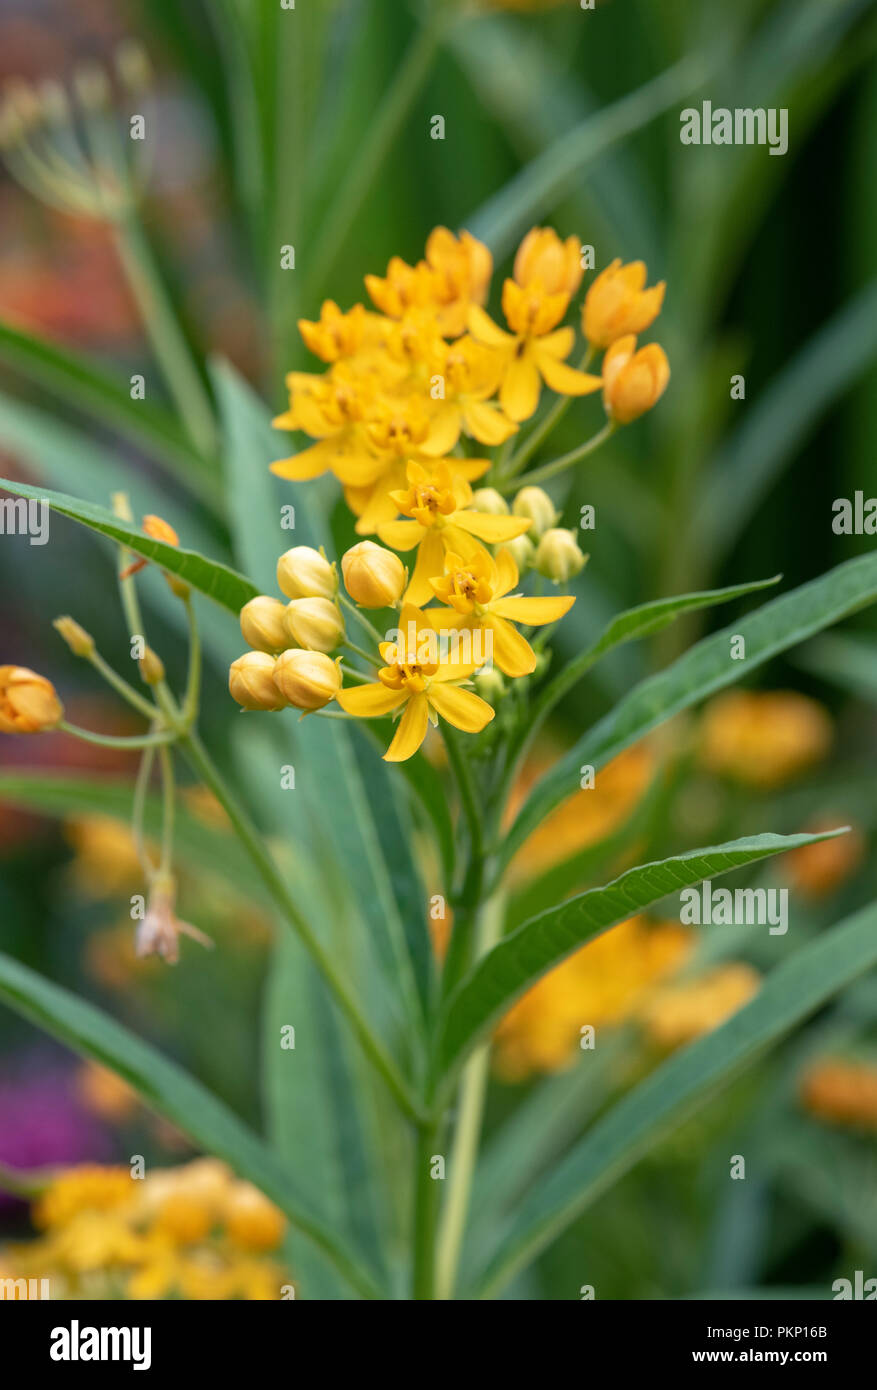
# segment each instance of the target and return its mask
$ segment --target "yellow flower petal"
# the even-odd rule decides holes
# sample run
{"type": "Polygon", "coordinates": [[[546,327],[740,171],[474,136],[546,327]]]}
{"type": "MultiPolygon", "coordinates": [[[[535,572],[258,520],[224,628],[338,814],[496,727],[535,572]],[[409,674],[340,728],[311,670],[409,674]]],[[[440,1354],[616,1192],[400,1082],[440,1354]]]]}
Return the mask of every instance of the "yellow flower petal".
{"type": "Polygon", "coordinates": [[[418,750],[426,735],[429,719],[429,703],[425,694],[419,694],[410,698],[400,721],[394,737],[383,759],[392,762],[399,762],[407,760],[418,750]]]}
{"type": "Polygon", "coordinates": [[[565,615],[575,602],[575,596],[539,597],[521,597],[498,598],[491,604],[490,613],[532,626],[540,626],[557,621],[565,615]]]}
{"type": "Polygon", "coordinates": [[[532,673],[536,666],[536,655],[526,640],[511,623],[491,610],[485,617],[485,624],[493,634],[493,659],[497,667],[507,676],[518,677],[532,673]]]}
{"type": "Polygon", "coordinates": [[[460,529],[489,543],[494,544],[513,539],[525,532],[531,525],[531,519],[513,516],[499,516],[481,512],[464,510],[454,513],[453,522],[453,530],[460,529]]]}
{"type": "Polygon", "coordinates": [[[440,535],[436,530],[432,529],[425,532],[418,551],[417,559],[405,597],[406,602],[418,605],[423,605],[435,596],[430,580],[444,573],[444,545],[440,535]]]}
{"type": "Polygon", "coordinates": [[[470,332],[476,340],[489,346],[507,348],[514,344],[514,338],[496,325],[487,313],[477,305],[470,305],[467,317],[467,325],[470,332]]]}
{"type": "Polygon", "coordinates": [[[414,520],[395,520],[379,525],[377,533],[381,540],[393,550],[405,552],[411,550],[422,541],[426,534],[426,529],[414,520]]]}
{"type": "Polygon", "coordinates": [[[558,394],[570,396],[583,396],[599,390],[603,384],[601,377],[577,370],[558,360],[552,355],[543,353],[540,345],[535,345],[534,349],[539,369],[547,385],[558,394]]]}
{"type": "Polygon", "coordinates": [[[370,718],[384,716],[397,708],[407,699],[407,691],[392,691],[378,681],[364,686],[345,688],[338,691],[336,697],[338,703],[346,712],[357,717],[370,718]]]}
{"type": "Polygon", "coordinates": [[[535,362],[528,353],[511,361],[500,388],[500,403],[505,413],[514,421],[519,422],[529,419],[535,412],[539,403],[541,387],[540,375],[535,362]]]}
{"type": "Polygon", "coordinates": [[[463,420],[468,433],[479,442],[491,446],[502,444],[517,431],[517,425],[493,405],[480,402],[469,402],[463,410],[463,420]]]}
{"type": "Polygon", "coordinates": [[[496,559],[496,583],[494,591],[496,599],[508,593],[517,585],[519,577],[519,571],[511,552],[506,549],[501,549],[498,553],[496,559]]]}
{"type": "Polygon", "coordinates": [[[428,700],[440,716],[455,727],[467,732],[479,732],[493,719],[495,711],[488,703],[472,692],[454,685],[442,684],[434,680],[430,685],[428,700]]]}

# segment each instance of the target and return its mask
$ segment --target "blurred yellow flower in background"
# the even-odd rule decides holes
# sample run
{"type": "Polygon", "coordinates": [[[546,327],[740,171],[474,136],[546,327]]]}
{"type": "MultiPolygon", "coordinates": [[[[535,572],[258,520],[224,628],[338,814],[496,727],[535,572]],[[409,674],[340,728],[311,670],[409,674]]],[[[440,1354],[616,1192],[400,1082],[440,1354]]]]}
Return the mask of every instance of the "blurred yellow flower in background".
{"type": "Polygon", "coordinates": [[[688,1043],[719,1026],[752,998],[760,986],[760,976],[753,968],[743,962],[732,962],[717,966],[693,979],[665,986],[646,1002],[637,1013],[649,1038],[661,1048],[672,1049],[688,1043]]]}
{"type": "Polygon", "coordinates": [[[668,974],[679,968],[691,951],[694,937],[676,922],[651,923],[637,915],[603,933],[542,978],[514,1005],[497,1026],[494,1039],[494,1066],[498,1074],[507,1081],[521,1081],[535,1072],[554,1072],[573,1062],[582,1026],[615,1026],[633,1017],[645,993],[668,974]]]}
{"type": "Polygon", "coordinates": [[[832,740],[832,726],[827,710],[814,700],[795,691],[772,691],[762,692],[734,691],[722,694],[709,702],[704,711],[700,731],[698,754],[701,765],[711,772],[722,774],[742,783],[767,788],[782,784],[826,756],[832,740]]]}
{"type": "Polygon", "coordinates": [[[95,814],[69,818],[64,825],[65,838],[75,851],[75,857],[70,866],[70,876],[77,889],[92,898],[103,898],[121,895],[142,881],[143,874],[130,825],[111,816],[95,814]]]}
{"type": "Polygon", "coordinates": [[[847,1060],[842,1058],[823,1058],[811,1063],[800,1079],[799,1090],[802,1104],[816,1118],[841,1127],[877,1132],[877,1065],[868,1062],[847,1060]]]}
{"type": "MultiPolygon", "coordinates": [[[[804,897],[816,900],[831,894],[854,873],[864,858],[867,842],[859,830],[853,827],[846,834],[795,849],[788,854],[785,864],[791,886],[804,897]]],[[[822,817],[805,827],[807,833],[819,833],[838,828],[844,824],[843,819],[822,817]]]]}

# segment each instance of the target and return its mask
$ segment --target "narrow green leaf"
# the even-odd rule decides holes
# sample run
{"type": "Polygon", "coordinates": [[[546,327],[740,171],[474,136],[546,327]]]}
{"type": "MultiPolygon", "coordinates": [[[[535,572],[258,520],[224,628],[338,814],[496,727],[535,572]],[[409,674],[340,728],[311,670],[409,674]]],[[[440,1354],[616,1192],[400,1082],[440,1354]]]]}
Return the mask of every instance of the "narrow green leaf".
{"type": "Polygon", "coordinates": [[[501,1249],[492,1257],[468,1296],[490,1298],[662,1137],[759,1054],[877,962],[877,904],[872,904],[812,941],[773,970],[754,999],[719,1028],[674,1055],[613,1107],[522,1204],[508,1230],[501,1249]]]}
{"type": "Polygon", "coordinates": [[[487,243],[498,258],[505,255],[526,228],[538,222],[570,193],[586,168],[619,141],[630,136],[702,83],[711,70],[713,61],[702,55],[691,54],[638,89],[581,122],[528,164],[465,223],[472,233],[487,243]]]}
{"type": "Polygon", "coordinates": [[[567,956],[606,929],[683,888],[788,850],[837,834],[822,835],[761,835],[739,839],[631,869],[606,886],[590,889],[540,914],[507,936],[485,956],[451,996],[443,1021],[436,1051],[436,1077],[442,1079],[453,1073],[473,1046],[529,986],[567,956]]]}
{"type": "Polygon", "coordinates": [[[134,525],[122,521],[107,509],[55,491],[29,486],[21,482],[0,478],[0,488],[21,497],[46,502],[56,514],[65,516],[120,544],[176,575],[194,588],[237,616],[244,604],[259,592],[249,580],[226,565],[208,559],[195,551],[175,547],[151,538],[134,525]]]}
{"type": "Polygon", "coordinates": [[[177,1126],[207,1152],[227,1161],[240,1175],[255,1183],[284,1211],[291,1223],[330,1258],[351,1285],[364,1297],[381,1297],[370,1275],[352,1255],[338,1243],[334,1234],[317,1221],[290,1181],[284,1166],[238,1117],[183,1070],[104,1013],[7,956],[0,954],[0,998],[17,1012],[84,1056],[90,1057],[115,1072],[137,1091],[144,1103],[177,1126]]]}
{"type": "Polygon", "coordinates": [[[129,382],[118,380],[97,363],[6,322],[0,322],[0,361],[13,368],[33,383],[45,388],[77,410],[84,410],[143,448],[167,467],[179,480],[192,486],[202,499],[209,502],[215,491],[210,467],[189,444],[184,433],[170,414],[146,401],[132,400],[129,382]]]}
{"type": "Polygon", "coordinates": [[[813,581],[778,598],[694,646],[669,667],[637,684],[604,719],[587,732],[537,785],[497,851],[500,863],[504,865],[550,812],[579,787],[579,768],[587,763],[597,769],[673,715],[696,704],[735,681],[775,656],[877,599],[877,553],[853,559],[813,581]],[[746,661],[730,659],[730,637],[744,637],[746,661]]]}

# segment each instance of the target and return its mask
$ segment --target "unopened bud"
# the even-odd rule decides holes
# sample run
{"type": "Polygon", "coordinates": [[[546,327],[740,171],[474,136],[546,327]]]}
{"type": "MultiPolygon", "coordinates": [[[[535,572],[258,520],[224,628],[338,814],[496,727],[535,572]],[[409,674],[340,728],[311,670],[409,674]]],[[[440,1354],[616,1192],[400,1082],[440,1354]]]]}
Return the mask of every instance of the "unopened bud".
{"type": "Polygon", "coordinates": [[[296,546],[285,552],[277,562],[277,578],[278,586],[288,599],[316,597],[334,599],[338,586],[336,565],[329,563],[325,556],[319,551],[307,546],[296,546]]]}
{"type": "Polygon", "coordinates": [[[322,653],[329,653],[339,646],[344,637],[345,629],[343,620],[336,604],[324,597],[309,597],[292,600],[286,607],[286,628],[293,642],[299,647],[322,653]]]}
{"type": "Polygon", "coordinates": [[[541,488],[534,486],[526,486],[519,491],[514,499],[512,509],[514,515],[531,519],[532,523],[529,534],[537,540],[553,527],[560,516],[550,496],[541,488]]]}
{"type": "Polygon", "coordinates": [[[505,680],[499,670],[492,666],[484,666],[474,675],[474,683],[477,694],[494,706],[505,692],[506,688],[505,680]]]}
{"type": "Polygon", "coordinates": [[[0,667],[0,732],[12,734],[34,734],[54,728],[63,718],[63,707],[51,682],[28,668],[6,665],[0,667]]]}
{"type": "Polygon", "coordinates": [[[536,553],[536,548],[529,535],[525,534],[502,543],[502,547],[510,552],[518,570],[519,576],[523,576],[532,566],[536,553]]]}
{"type": "Polygon", "coordinates": [[[165,667],[159,656],[152,648],[147,646],[138,663],[141,677],[147,685],[157,685],[165,679],[165,667]]]}
{"type": "Polygon", "coordinates": [[[233,699],[244,708],[250,710],[275,711],[285,708],[286,700],[274,682],[273,675],[275,667],[275,659],[266,653],[252,651],[244,654],[232,663],[229,670],[229,690],[233,699]]]}
{"type": "Polygon", "coordinates": [[[297,649],[288,649],[277,658],[274,674],[274,678],[278,688],[291,705],[304,711],[311,711],[321,708],[334,699],[343,682],[337,663],[322,652],[297,649]]]}
{"type": "Polygon", "coordinates": [[[264,595],[259,595],[245,604],[240,613],[240,622],[242,634],[248,645],[258,651],[276,653],[286,648],[289,644],[289,634],[285,623],[286,611],[285,605],[278,599],[264,595]]]}
{"type": "Polygon", "coordinates": [[[95,649],[95,642],[89,633],[77,622],[71,616],[63,615],[54,620],[53,625],[74,655],[85,658],[91,657],[95,649]]]}
{"type": "Polygon", "coordinates": [[[538,572],[556,583],[564,582],[580,572],[588,559],[582,552],[573,531],[557,528],[546,531],[539,543],[534,560],[534,567],[538,572]]]}
{"type": "Polygon", "coordinates": [[[342,556],[341,565],[345,585],[350,596],[357,604],[368,609],[377,609],[393,606],[401,596],[406,584],[406,571],[401,559],[391,551],[369,540],[365,540],[355,545],[342,556]]]}
{"type": "Polygon", "coordinates": [[[476,511],[493,515],[506,515],[510,512],[507,501],[495,488],[485,487],[476,490],[472,495],[471,507],[476,511]]]}

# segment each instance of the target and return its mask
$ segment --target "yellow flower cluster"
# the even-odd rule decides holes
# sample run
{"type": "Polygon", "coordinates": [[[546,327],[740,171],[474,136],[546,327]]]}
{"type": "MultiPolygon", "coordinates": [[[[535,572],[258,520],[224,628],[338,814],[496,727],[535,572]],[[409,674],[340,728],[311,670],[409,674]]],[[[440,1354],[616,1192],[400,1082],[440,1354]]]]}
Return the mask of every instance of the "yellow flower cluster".
{"type": "MultiPolygon", "coordinates": [[[[614,262],[595,278],[582,307],[582,327],[589,345],[581,368],[569,364],[576,331],[564,321],[583,278],[582,251],[575,236],[562,241],[552,229],[534,228],[523,240],[501,294],[507,328],[500,328],[484,310],[493,268],[489,250],[465,230],[458,236],[439,226],[428,237],[424,258],[413,266],[394,256],[384,276],[364,277],[374,311],[359,303],[345,313],[331,300],[323,304],[319,321],[300,320],[303,341],[327,366],[323,373],[288,374],[289,408],[273,422],[279,428],[305,433],[314,443],[271,467],[276,475],[301,482],[331,472],[340,482],[360,535],[380,538],[355,545],[341,560],[347,593],[360,608],[398,608],[397,625],[368,657],[378,680],[342,688],[341,660],[328,656],[347,640],[337,603],[337,572],[323,555],[299,546],[280,559],[277,581],[291,603],[260,595],[241,611],[242,634],[253,649],[231,665],[230,693],[245,709],[316,711],[336,698],[344,713],[364,718],[394,715],[399,725],[385,757],[393,762],[410,758],[440,716],[459,729],[478,733],[494,716],[493,706],[465,686],[489,662],[508,678],[527,676],[537,668],[536,654],[515,623],[535,627],[557,622],[575,601],[572,596],[545,598],[514,593],[522,571],[531,565],[558,584],[574,575],[585,562],[572,532],[558,528],[554,503],[539,487],[523,486],[510,508],[500,490],[470,486],[491,468],[491,459],[470,456],[465,440],[487,448],[504,445],[537,410],[544,385],[562,397],[583,397],[601,388],[611,424],[626,424],[651,407],[666,388],[670,369],[658,345],[636,351],[636,335],[654,321],[663,302],[663,284],[647,290],[645,266],[614,262]],[[607,349],[602,377],[583,368],[599,349],[607,349]],[[396,553],[416,553],[410,575],[396,553]]],[[[501,694],[501,676],[491,688],[501,694]]]]}
{"type": "Polygon", "coordinates": [[[700,730],[699,759],[704,768],[745,784],[770,789],[789,780],[826,756],[831,743],[832,728],[829,716],[820,703],[794,691],[732,691],[717,697],[707,705],[700,730]]]}
{"type": "Polygon", "coordinates": [[[506,1080],[519,1082],[535,1072],[555,1072],[573,1063],[582,1026],[615,1026],[632,1018],[647,992],[684,962],[692,947],[691,934],[676,922],[649,924],[644,917],[635,916],[597,937],[539,980],[511,1009],[498,1026],[494,1040],[494,1062],[497,1072],[506,1080]]]}
{"type": "Polygon", "coordinates": [[[877,1067],[872,1063],[835,1058],[823,1058],[811,1064],[804,1073],[800,1085],[800,1095],[805,1108],[819,1119],[838,1126],[877,1133],[877,1067]]]}
{"type": "Polygon", "coordinates": [[[691,980],[665,986],[646,1003],[640,1012],[640,1020],[651,1040],[660,1047],[669,1050],[683,1045],[718,1027],[750,1000],[760,987],[760,977],[754,969],[742,962],[732,962],[715,967],[691,980]]]}
{"type": "Polygon", "coordinates": [[[133,1179],[128,1169],[86,1165],[60,1172],[33,1205],[32,1218],[42,1236],[3,1251],[4,1266],[14,1277],[49,1278],[53,1298],[95,1298],[223,1300],[266,1300],[282,1298],[287,1276],[271,1255],[285,1238],[286,1219],[252,1184],[236,1180],[229,1169],[217,1159],[204,1158],[174,1169],[156,1169],[141,1179],[133,1179]]]}

